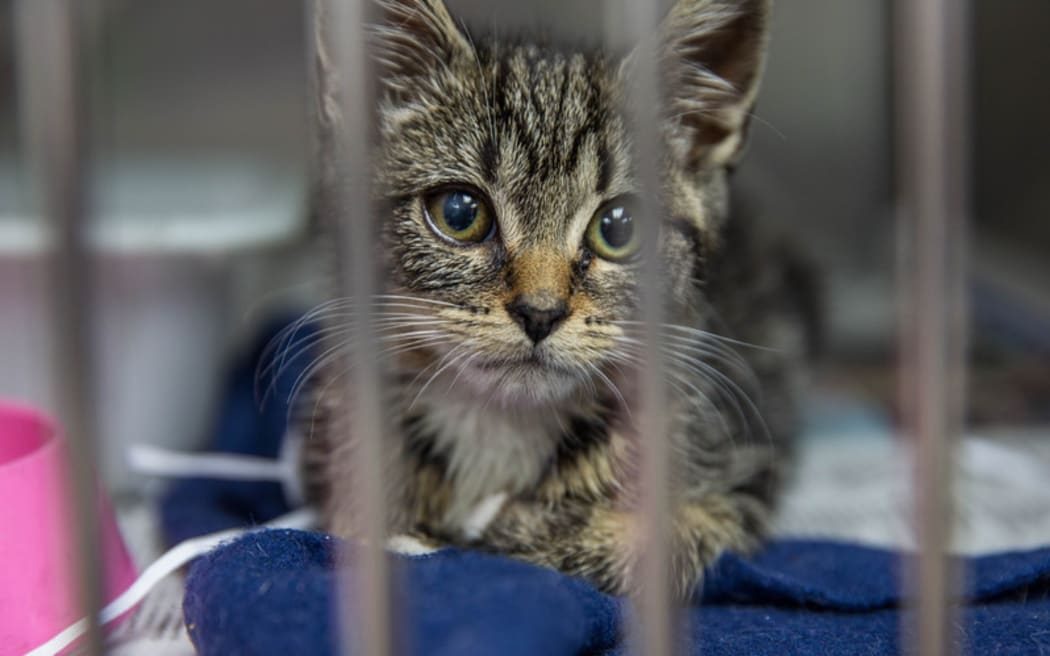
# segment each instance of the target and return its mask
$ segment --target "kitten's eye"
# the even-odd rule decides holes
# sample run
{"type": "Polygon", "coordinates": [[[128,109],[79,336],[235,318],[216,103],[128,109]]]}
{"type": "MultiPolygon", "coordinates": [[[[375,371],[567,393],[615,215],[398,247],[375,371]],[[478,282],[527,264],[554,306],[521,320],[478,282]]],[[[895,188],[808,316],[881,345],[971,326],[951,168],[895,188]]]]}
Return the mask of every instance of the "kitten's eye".
{"type": "Polygon", "coordinates": [[[480,192],[463,188],[445,189],[429,193],[425,198],[425,210],[429,224],[440,235],[461,243],[471,244],[485,241],[493,235],[495,225],[492,211],[480,192]]]}
{"type": "Polygon", "coordinates": [[[598,256],[611,261],[622,261],[628,259],[637,253],[640,243],[640,239],[630,205],[621,200],[603,206],[595,215],[588,228],[586,238],[588,245],[598,256]]]}

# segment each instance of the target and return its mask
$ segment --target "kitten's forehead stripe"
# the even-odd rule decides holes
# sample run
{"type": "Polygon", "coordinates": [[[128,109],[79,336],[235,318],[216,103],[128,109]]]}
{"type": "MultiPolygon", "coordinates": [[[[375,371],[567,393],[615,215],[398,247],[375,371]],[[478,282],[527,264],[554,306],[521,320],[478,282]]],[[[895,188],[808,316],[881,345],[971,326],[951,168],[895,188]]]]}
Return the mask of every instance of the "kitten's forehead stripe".
{"type": "Polygon", "coordinates": [[[572,72],[569,67],[564,67],[561,77],[560,89],[558,95],[558,108],[555,115],[555,125],[563,125],[565,113],[568,102],[569,87],[571,79],[572,72]]]}
{"type": "Polygon", "coordinates": [[[495,140],[495,135],[490,135],[482,142],[480,154],[482,169],[482,173],[486,181],[492,185],[498,185],[498,174],[500,163],[500,152],[495,140]]]}
{"type": "MultiPolygon", "coordinates": [[[[499,179],[516,211],[513,219],[521,225],[520,234],[553,237],[564,230],[581,202],[592,192],[603,193],[609,186],[615,163],[611,162],[607,142],[611,139],[622,139],[621,135],[611,134],[610,107],[612,95],[604,85],[610,84],[601,62],[589,60],[580,54],[568,56],[555,52],[544,52],[532,46],[482,52],[481,57],[493,70],[492,118],[500,124],[500,152],[512,151],[515,157],[499,159],[499,179]],[[584,161],[596,163],[587,173],[580,174],[584,161]],[[524,168],[514,166],[515,161],[523,162],[524,168]]],[[[482,168],[487,169],[493,158],[482,148],[482,168]]]]}
{"type": "Polygon", "coordinates": [[[612,169],[613,165],[612,159],[608,149],[604,143],[600,143],[597,154],[599,167],[599,173],[597,181],[596,192],[603,196],[607,194],[613,173],[612,169]]]}

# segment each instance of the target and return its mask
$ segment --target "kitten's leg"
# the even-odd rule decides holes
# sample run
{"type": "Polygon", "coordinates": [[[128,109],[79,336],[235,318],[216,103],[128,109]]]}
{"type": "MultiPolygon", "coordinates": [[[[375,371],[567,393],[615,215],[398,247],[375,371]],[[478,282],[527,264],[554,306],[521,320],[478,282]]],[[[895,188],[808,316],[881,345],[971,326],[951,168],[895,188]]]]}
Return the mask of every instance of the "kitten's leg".
{"type": "MultiPolygon", "coordinates": [[[[525,502],[511,502],[489,527],[482,539],[486,546],[510,555],[589,579],[606,592],[623,594],[635,591],[638,585],[636,573],[639,554],[644,546],[644,536],[640,535],[641,523],[636,513],[599,505],[554,508],[525,502]]],[[[678,504],[673,511],[670,549],[671,559],[671,587],[676,599],[685,600],[691,595],[703,572],[724,550],[747,551],[755,548],[760,540],[767,514],[765,506],[753,498],[733,495],[719,495],[678,504]]]]}

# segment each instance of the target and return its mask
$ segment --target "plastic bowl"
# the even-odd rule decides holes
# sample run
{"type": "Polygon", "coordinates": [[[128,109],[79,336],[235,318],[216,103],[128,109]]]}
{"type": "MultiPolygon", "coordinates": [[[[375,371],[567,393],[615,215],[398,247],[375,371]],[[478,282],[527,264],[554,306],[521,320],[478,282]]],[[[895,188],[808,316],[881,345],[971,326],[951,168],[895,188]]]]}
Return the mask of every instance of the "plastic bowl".
{"type": "MultiPolygon", "coordinates": [[[[53,421],[32,408],[0,400],[0,656],[25,653],[50,639],[82,616],[75,582],[78,550],[73,525],[74,515],[69,506],[66,445],[53,421]]],[[[136,576],[135,568],[118,530],[112,508],[101,488],[96,487],[96,503],[101,554],[105,573],[104,590],[107,603],[128,588],[136,576]]]]}

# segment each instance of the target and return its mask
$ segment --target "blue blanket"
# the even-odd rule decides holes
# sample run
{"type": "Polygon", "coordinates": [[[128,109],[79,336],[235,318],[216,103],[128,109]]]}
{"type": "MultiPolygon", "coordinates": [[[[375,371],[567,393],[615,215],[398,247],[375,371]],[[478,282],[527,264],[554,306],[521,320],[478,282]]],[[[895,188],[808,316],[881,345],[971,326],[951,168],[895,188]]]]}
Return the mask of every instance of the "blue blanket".
{"type": "MultiPolygon", "coordinates": [[[[707,574],[698,604],[684,610],[682,640],[688,654],[897,654],[909,631],[908,600],[900,593],[902,558],[893,553],[851,545],[822,542],[781,541],[749,560],[727,554],[707,574]]],[[[601,594],[587,583],[512,560],[461,550],[447,550],[423,558],[393,558],[397,574],[398,638],[405,653],[440,655],[622,654],[622,618],[631,612],[627,601],[601,594]]],[[[326,535],[292,531],[262,531],[248,535],[196,561],[189,574],[183,614],[191,637],[201,655],[338,654],[332,618],[336,540],[326,535]]],[[[967,652],[977,654],[1050,654],[1050,553],[1049,549],[979,558],[964,563],[967,587],[960,601],[953,639],[967,652]]],[[[233,370],[213,440],[216,450],[276,457],[286,426],[288,397],[310,354],[283,353],[271,378],[256,386],[256,373],[282,352],[262,347],[286,322],[279,322],[233,370]],[[268,401],[260,412],[258,386],[268,401]]],[[[173,487],[163,504],[162,522],[169,539],[175,541],[210,531],[266,521],[290,509],[280,484],[227,482],[200,479],[184,481],[173,487]]],[[[296,334],[308,340],[314,328],[303,324],[296,334]]]]}
{"type": "MultiPolygon", "coordinates": [[[[841,544],[814,542],[778,542],[751,560],[726,555],[708,574],[701,603],[685,610],[682,639],[689,654],[732,655],[899,654],[901,626],[909,627],[898,588],[900,559],[888,552],[841,544]]],[[[531,655],[620,654],[625,601],[602,594],[587,583],[515,561],[466,551],[446,550],[430,556],[394,559],[398,583],[397,636],[405,653],[434,655],[531,655]]],[[[332,618],[337,540],[322,534],[277,530],[253,533],[197,561],[188,579],[184,611],[190,634],[200,654],[337,654],[337,636],[332,618]]],[[[954,637],[963,653],[984,654],[1050,654],[1050,550],[982,557],[969,562],[970,589],[960,609],[954,637]]]]}

